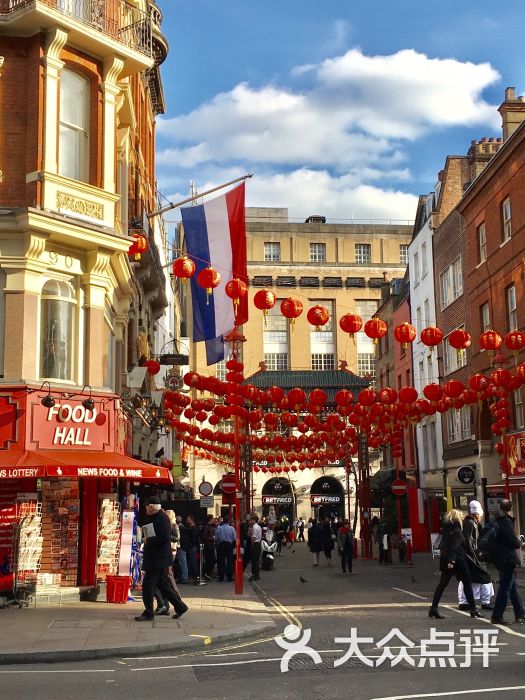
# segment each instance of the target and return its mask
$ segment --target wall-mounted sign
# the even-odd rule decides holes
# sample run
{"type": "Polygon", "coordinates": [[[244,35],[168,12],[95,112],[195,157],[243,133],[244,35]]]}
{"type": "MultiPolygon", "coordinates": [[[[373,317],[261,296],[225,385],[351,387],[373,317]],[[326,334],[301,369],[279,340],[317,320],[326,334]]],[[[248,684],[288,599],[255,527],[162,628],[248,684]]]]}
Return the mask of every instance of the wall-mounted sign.
{"type": "Polygon", "coordinates": [[[464,465],[459,468],[456,475],[459,482],[463,484],[467,485],[471,484],[475,482],[475,470],[472,466],[468,465],[464,465]]]}
{"type": "Polygon", "coordinates": [[[200,498],[200,507],[203,508],[213,508],[214,504],[214,497],[212,496],[204,496],[200,498]]]}
{"type": "Polygon", "coordinates": [[[288,505],[293,503],[293,496],[268,496],[262,495],[262,505],[288,505]]]}
{"type": "Polygon", "coordinates": [[[312,505],[320,505],[339,504],[341,501],[341,497],[336,495],[311,495],[310,499],[312,505]]]}
{"type": "Polygon", "coordinates": [[[210,482],[204,481],[199,484],[199,485],[198,489],[200,494],[205,497],[210,496],[213,492],[213,486],[210,482]]]}

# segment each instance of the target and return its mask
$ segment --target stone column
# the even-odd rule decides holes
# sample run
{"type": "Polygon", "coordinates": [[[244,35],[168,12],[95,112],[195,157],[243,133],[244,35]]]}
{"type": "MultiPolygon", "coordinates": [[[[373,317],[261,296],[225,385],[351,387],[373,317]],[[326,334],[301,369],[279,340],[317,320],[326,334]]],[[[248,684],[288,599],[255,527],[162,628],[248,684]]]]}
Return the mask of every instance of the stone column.
{"type": "Polygon", "coordinates": [[[58,88],[61,68],[65,65],[59,58],[61,50],[66,44],[68,33],[61,29],[55,28],[47,33],[46,38],[45,54],[41,61],[44,67],[44,98],[45,102],[44,117],[44,145],[43,168],[46,172],[57,173],[58,169],[57,157],[58,149],[57,139],[59,114],[58,88]]]}
{"type": "Polygon", "coordinates": [[[85,291],[86,324],[85,329],[85,383],[94,388],[99,388],[103,386],[103,369],[102,362],[104,342],[104,312],[107,292],[111,289],[111,282],[109,277],[110,253],[98,250],[87,253],[87,273],[80,278],[85,291]]]}
{"type": "Polygon", "coordinates": [[[116,122],[117,100],[121,90],[117,83],[120,74],[124,66],[123,60],[117,57],[113,57],[112,59],[104,64],[104,82],[102,83],[103,99],[103,177],[102,188],[107,191],[115,193],[116,134],[116,122]]]}

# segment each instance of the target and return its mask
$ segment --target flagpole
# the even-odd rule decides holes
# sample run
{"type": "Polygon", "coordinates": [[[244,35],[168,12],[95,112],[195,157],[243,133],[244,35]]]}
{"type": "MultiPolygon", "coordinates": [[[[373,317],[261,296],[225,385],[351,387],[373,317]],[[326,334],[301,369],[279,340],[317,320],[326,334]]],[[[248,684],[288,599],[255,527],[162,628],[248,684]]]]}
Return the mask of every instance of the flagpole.
{"type": "Polygon", "coordinates": [[[202,197],[234,184],[253,177],[253,173],[248,173],[248,174],[225,183],[198,194],[197,196],[194,195],[175,203],[171,202],[167,205],[146,215],[148,219],[161,215],[175,208],[177,208],[189,202],[193,201],[198,197],[202,197]]]}

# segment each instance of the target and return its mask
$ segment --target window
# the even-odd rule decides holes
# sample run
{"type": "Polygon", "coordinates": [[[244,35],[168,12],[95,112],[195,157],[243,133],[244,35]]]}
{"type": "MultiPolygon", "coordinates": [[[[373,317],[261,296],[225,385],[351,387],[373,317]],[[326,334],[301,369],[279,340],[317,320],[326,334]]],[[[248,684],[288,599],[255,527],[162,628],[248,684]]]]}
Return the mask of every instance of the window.
{"type": "Polygon", "coordinates": [[[523,400],[523,396],[522,391],[523,390],[519,389],[513,392],[514,416],[514,427],[517,429],[523,429],[525,426],[524,419],[523,400]]]}
{"type": "Polygon", "coordinates": [[[419,336],[423,327],[422,325],[422,321],[421,308],[419,305],[416,309],[416,329],[418,336],[419,336]]]}
{"type": "Polygon", "coordinates": [[[502,231],[502,241],[505,241],[511,238],[512,233],[511,216],[511,209],[510,198],[508,197],[502,202],[501,209],[502,231]]]}
{"type": "Polygon", "coordinates": [[[460,255],[440,276],[441,309],[445,308],[463,294],[462,265],[462,260],[460,255]]]}
{"type": "Polygon", "coordinates": [[[358,353],[357,359],[358,365],[358,375],[364,377],[369,377],[373,380],[371,386],[374,387],[374,381],[376,374],[376,370],[375,353],[358,353]]]}
{"type": "Polygon", "coordinates": [[[364,264],[371,262],[371,244],[355,244],[355,255],[356,263],[364,264]]]}
{"type": "Polygon", "coordinates": [[[310,262],[326,262],[326,243],[310,243],[310,262]]]}
{"type": "Polygon", "coordinates": [[[446,374],[453,372],[467,364],[467,358],[466,349],[457,350],[450,345],[447,338],[444,339],[444,369],[446,374]]]}
{"type": "Polygon", "coordinates": [[[423,279],[428,273],[427,247],[426,242],[423,242],[421,248],[421,256],[422,274],[423,279]]]}
{"type": "Polygon", "coordinates": [[[431,323],[430,314],[430,310],[429,301],[427,297],[424,301],[423,320],[422,318],[423,326],[423,327],[427,327],[431,323]]]}
{"type": "Polygon", "coordinates": [[[87,182],[89,178],[89,105],[90,83],[84,76],[64,68],[61,73],[60,84],[59,144],[58,170],[60,175],[73,179],[87,182]]]}
{"type": "Polygon", "coordinates": [[[450,443],[470,439],[471,435],[471,428],[470,407],[464,407],[460,409],[452,409],[447,412],[447,424],[449,441],[450,443]]]}
{"type": "Polygon", "coordinates": [[[264,261],[273,262],[280,261],[280,242],[264,242],[264,261]]]}
{"type": "Polygon", "coordinates": [[[311,358],[311,370],[335,370],[335,355],[331,353],[312,353],[311,358]]]}
{"type": "Polygon", "coordinates": [[[430,354],[428,355],[427,356],[427,372],[426,383],[433,383],[434,381],[433,363],[433,359],[431,354],[430,354]]]}
{"type": "Polygon", "coordinates": [[[73,360],[75,352],[75,334],[74,330],[75,318],[76,296],[73,286],[67,282],[56,280],[48,280],[43,287],[41,297],[40,344],[40,377],[44,379],[57,379],[73,381],[73,360]]]}
{"type": "Polygon", "coordinates": [[[478,226],[477,231],[478,255],[478,262],[481,263],[485,261],[487,257],[487,248],[486,233],[485,224],[484,222],[478,226]]]}
{"type": "Polygon", "coordinates": [[[408,263],[408,248],[409,248],[408,244],[400,244],[400,249],[399,253],[400,259],[400,264],[405,265],[409,264],[408,263]]]}
{"type": "Polygon", "coordinates": [[[422,436],[422,444],[421,461],[420,465],[422,471],[429,471],[429,465],[428,458],[429,450],[428,427],[425,423],[421,426],[422,436]]]}
{"type": "Polygon", "coordinates": [[[484,332],[490,329],[491,325],[490,316],[490,310],[489,303],[487,302],[480,306],[480,323],[481,331],[484,332]]]}
{"type": "Polygon", "coordinates": [[[517,309],[516,294],[516,290],[515,285],[512,285],[507,288],[506,293],[507,316],[508,330],[510,331],[514,330],[518,328],[517,309]]]}
{"type": "Polygon", "coordinates": [[[425,376],[424,361],[420,361],[418,364],[418,377],[419,383],[418,390],[420,393],[425,385],[425,376]]]}
{"type": "Polygon", "coordinates": [[[104,315],[104,323],[102,345],[103,379],[103,386],[114,389],[115,379],[115,343],[114,320],[114,313],[111,307],[106,303],[104,315]]]}
{"type": "Polygon", "coordinates": [[[267,370],[270,371],[288,370],[288,353],[264,353],[264,361],[266,365],[267,370]]]}
{"type": "Polygon", "coordinates": [[[414,270],[413,271],[413,275],[414,283],[415,285],[419,284],[420,280],[419,252],[415,252],[414,254],[413,263],[414,270]]]}
{"type": "Polygon", "coordinates": [[[226,381],[226,375],[227,371],[226,364],[226,360],[222,360],[215,364],[215,366],[216,378],[221,381],[226,381]]]}

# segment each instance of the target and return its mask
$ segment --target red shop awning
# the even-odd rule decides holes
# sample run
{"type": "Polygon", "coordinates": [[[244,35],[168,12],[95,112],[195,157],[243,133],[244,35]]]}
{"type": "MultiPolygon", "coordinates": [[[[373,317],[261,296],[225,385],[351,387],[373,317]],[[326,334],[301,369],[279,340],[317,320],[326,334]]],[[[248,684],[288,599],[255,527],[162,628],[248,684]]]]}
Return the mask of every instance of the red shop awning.
{"type": "Polygon", "coordinates": [[[121,454],[100,451],[60,450],[41,450],[37,451],[23,450],[0,452],[0,478],[34,478],[49,477],[104,478],[119,478],[134,481],[144,481],[153,483],[172,484],[173,480],[171,472],[164,467],[154,466],[121,454]]]}

